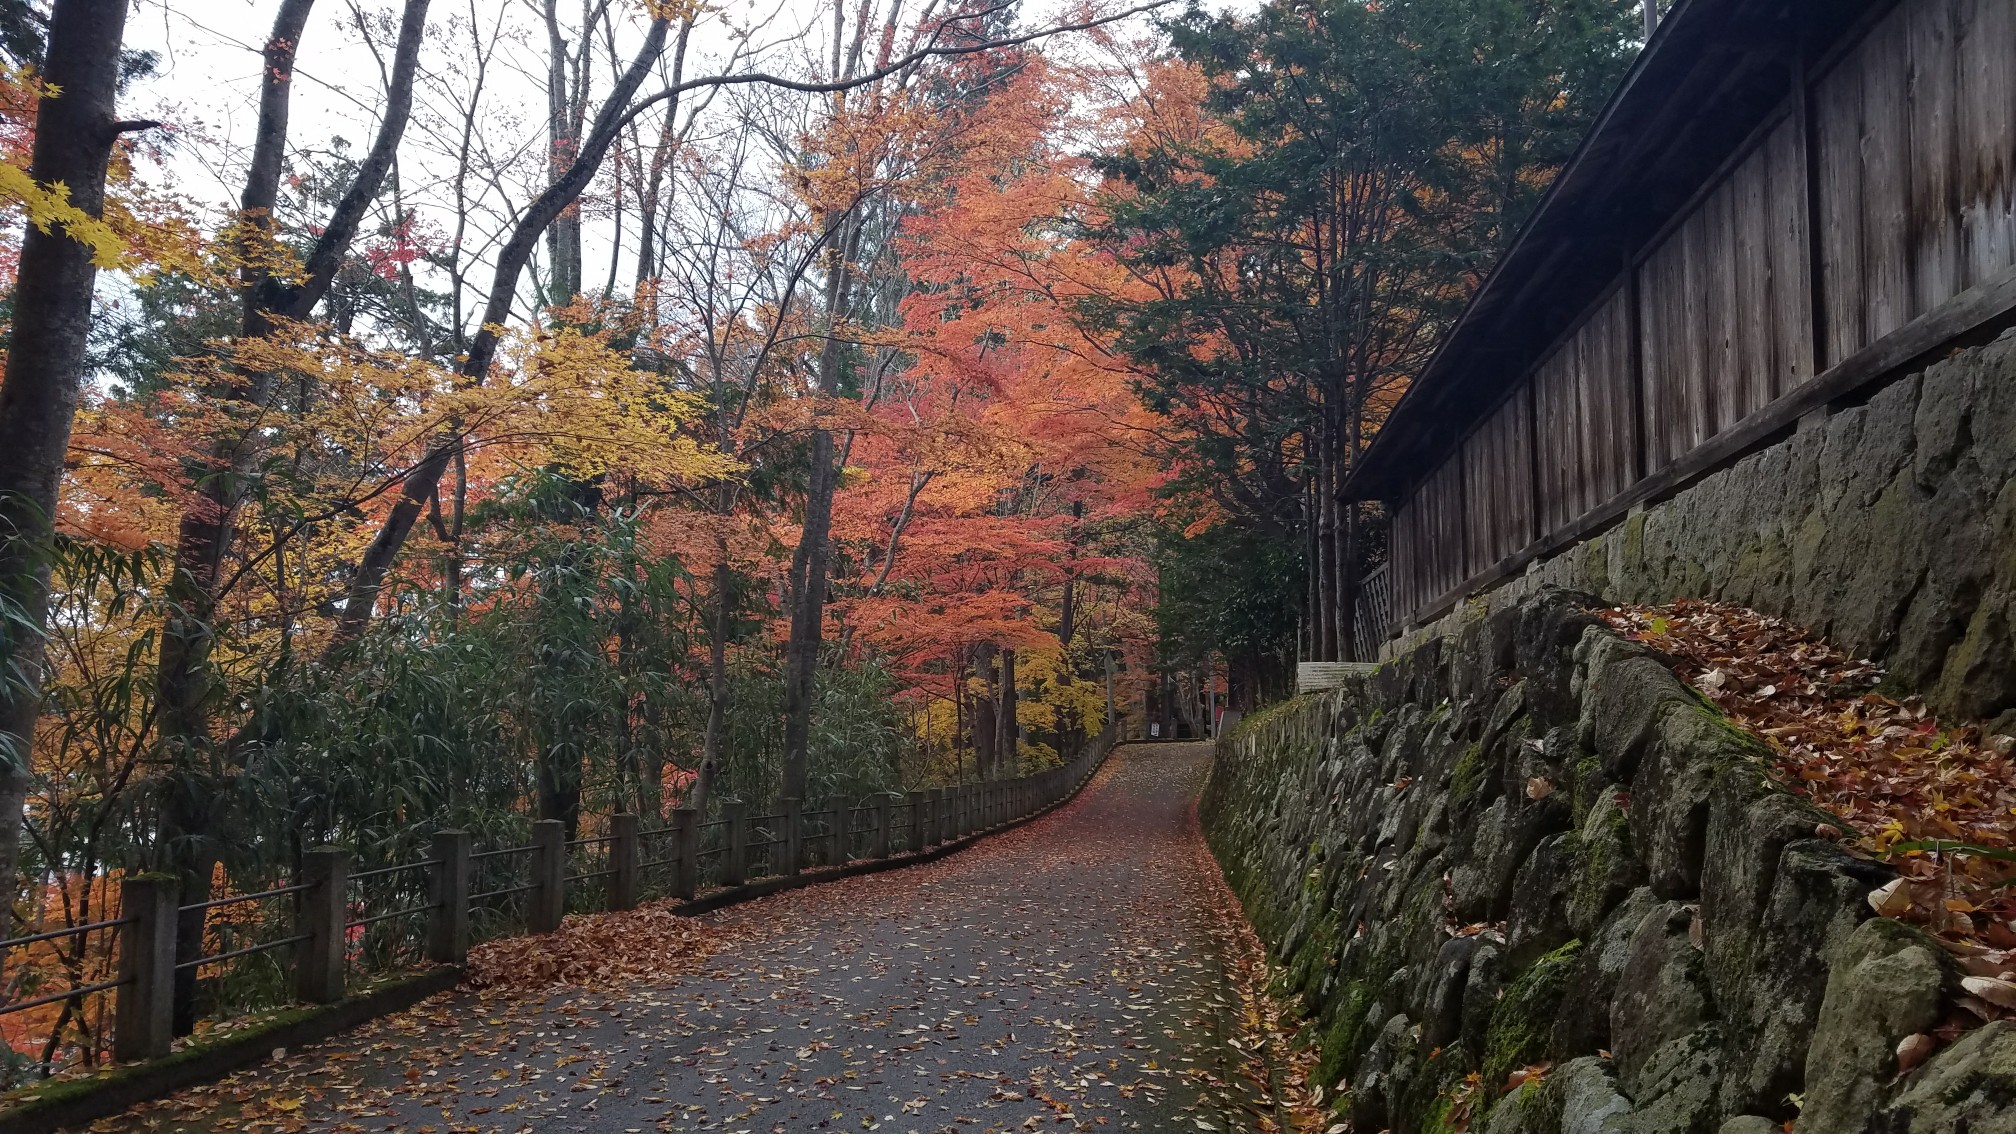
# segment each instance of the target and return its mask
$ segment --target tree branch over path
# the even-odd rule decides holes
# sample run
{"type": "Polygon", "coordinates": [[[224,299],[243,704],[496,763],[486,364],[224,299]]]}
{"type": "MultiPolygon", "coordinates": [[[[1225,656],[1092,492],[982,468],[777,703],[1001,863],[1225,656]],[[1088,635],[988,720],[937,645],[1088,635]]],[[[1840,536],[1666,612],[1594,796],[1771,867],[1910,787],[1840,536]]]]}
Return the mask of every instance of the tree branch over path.
{"type": "MultiPolygon", "coordinates": [[[[869,85],[933,58],[956,57],[1021,45],[1062,34],[1090,30],[1165,7],[1175,0],[1153,0],[1112,14],[1055,25],[1027,33],[959,44],[933,43],[860,75],[828,81],[802,81],[766,72],[708,76],[673,84],[641,100],[631,101],[664,50],[672,21],[668,15],[655,18],[640,50],[604,102],[572,162],[528,207],[500,252],[483,320],[458,371],[466,383],[481,384],[495,356],[502,329],[510,318],[521,278],[544,232],[586,189],[621,132],[636,116],[657,103],[706,87],[765,85],[802,93],[835,93],[869,85]]],[[[329,665],[368,625],[386,576],[464,439],[445,435],[408,473],[402,493],[352,573],[335,629],[322,656],[329,665]]],[[[933,31],[934,38],[943,35],[955,21],[947,20],[933,31]]],[[[982,16],[999,8],[988,8],[972,15],[982,16]]]]}

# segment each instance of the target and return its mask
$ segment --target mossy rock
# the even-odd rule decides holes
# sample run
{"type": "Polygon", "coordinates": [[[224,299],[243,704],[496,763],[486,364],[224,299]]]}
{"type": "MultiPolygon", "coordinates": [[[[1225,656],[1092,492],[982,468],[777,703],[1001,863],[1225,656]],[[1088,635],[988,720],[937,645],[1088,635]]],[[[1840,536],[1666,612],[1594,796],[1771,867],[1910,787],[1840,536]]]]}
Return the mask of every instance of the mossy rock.
{"type": "Polygon", "coordinates": [[[1577,939],[1542,957],[1508,986],[1494,1011],[1486,1037],[1482,1079],[1487,1084],[1503,1083],[1514,1070],[1544,1060],[1549,1053],[1554,1018],[1575,973],[1582,943],[1577,939]]]}
{"type": "Polygon", "coordinates": [[[1460,805],[1472,799],[1484,782],[1485,771],[1480,744],[1472,743],[1466,749],[1452,770],[1450,791],[1453,802],[1460,805]]]}

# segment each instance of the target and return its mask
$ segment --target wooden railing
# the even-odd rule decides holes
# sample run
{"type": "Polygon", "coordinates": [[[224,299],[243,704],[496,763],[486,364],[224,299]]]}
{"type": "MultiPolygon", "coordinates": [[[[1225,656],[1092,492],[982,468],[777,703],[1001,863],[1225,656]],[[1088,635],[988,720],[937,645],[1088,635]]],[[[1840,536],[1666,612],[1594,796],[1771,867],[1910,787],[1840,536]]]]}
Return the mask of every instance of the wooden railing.
{"type": "Polygon", "coordinates": [[[117,977],[0,1006],[0,1016],[95,995],[114,994],[112,1054],[119,1061],[162,1057],[171,1049],[175,974],[279,950],[290,950],[293,998],[311,1005],[343,999],[366,932],[397,922],[421,929],[423,961],[439,966],[465,963],[478,920],[542,935],[558,929],[574,898],[592,897],[581,909],[626,910],[652,895],[684,900],[741,887],[763,877],[797,877],[808,869],[840,870],[857,861],[907,859],[1029,817],[1072,796],[1100,765],[1115,740],[1111,727],[1064,766],[1008,780],[872,796],[860,803],[807,813],[793,798],[752,817],[741,801],[722,800],[722,818],[706,822],[692,809],[676,809],[664,826],[645,829],[634,814],[610,815],[606,834],[568,840],[559,820],[535,821],[530,843],[475,851],[468,831],[439,830],[426,860],[353,873],[351,851],[330,845],[307,850],[300,876],[288,885],[181,906],[174,877],[142,874],[122,881],[120,917],[0,941],[0,958],[33,944],[96,933],[117,933],[117,977]],[[278,937],[177,962],[177,918],[278,900],[292,901],[292,924],[278,937]]]}

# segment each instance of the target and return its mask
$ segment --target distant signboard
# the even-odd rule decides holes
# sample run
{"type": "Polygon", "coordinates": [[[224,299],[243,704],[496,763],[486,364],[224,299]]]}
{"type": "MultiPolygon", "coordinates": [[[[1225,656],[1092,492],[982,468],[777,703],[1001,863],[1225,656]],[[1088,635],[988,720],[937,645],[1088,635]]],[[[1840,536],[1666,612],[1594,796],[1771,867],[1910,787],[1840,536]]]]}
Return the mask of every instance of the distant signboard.
{"type": "Polygon", "coordinates": [[[1369,675],[1379,667],[1375,663],[1341,662],[1299,662],[1297,669],[1297,693],[1320,692],[1340,687],[1349,678],[1369,675]]]}

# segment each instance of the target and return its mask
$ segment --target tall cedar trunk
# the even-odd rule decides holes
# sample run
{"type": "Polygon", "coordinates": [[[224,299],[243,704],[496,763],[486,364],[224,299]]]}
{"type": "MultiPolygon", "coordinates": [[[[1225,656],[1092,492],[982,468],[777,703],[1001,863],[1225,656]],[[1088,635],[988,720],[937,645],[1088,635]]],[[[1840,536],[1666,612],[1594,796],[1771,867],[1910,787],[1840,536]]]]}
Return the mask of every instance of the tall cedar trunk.
{"type": "Polygon", "coordinates": [[[975,698],[973,720],[973,739],[976,761],[976,779],[993,779],[995,772],[998,734],[996,692],[998,685],[996,674],[996,648],[990,642],[977,645],[976,673],[983,691],[975,698]]]}
{"type": "Polygon", "coordinates": [[[709,663],[709,711],[702,756],[686,806],[703,812],[721,764],[730,694],[726,659],[736,600],[734,572],[728,560],[728,548],[724,537],[717,546],[719,557],[714,570],[715,609],[713,613],[709,663]]]}
{"type": "Polygon", "coordinates": [[[1319,584],[1318,605],[1319,661],[1338,661],[1336,629],[1337,540],[1335,494],[1334,434],[1328,420],[1330,414],[1326,411],[1318,466],[1319,584]]]}
{"type": "Polygon", "coordinates": [[[1019,766],[1019,725],[1017,708],[1016,669],[1016,655],[1014,650],[1006,649],[1001,652],[1002,673],[1000,698],[997,778],[1005,778],[1015,776],[1019,766]]]}
{"type": "MultiPolygon", "coordinates": [[[[785,798],[806,798],[810,720],[827,589],[828,542],[838,470],[834,467],[835,441],[830,429],[813,430],[805,520],[791,566],[792,612],[786,654],[785,720],[782,788],[785,798]]],[[[850,299],[852,243],[859,226],[843,216],[828,228],[845,234],[836,247],[825,294],[827,326],[819,360],[819,394],[823,399],[837,396],[840,386],[844,345],[838,333],[843,312],[850,299]]]]}
{"type": "MultiPolygon", "coordinates": [[[[53,524],[67,447],[80,395],[96,271],[92,251],[62,231],[44,232],[30,225],[21,244],[5,376],[0,381],[0,803],[0,872],[13,903],[34,725],[39,714],[53,524]]],[[[39,99],[30,175],[41,186],[66,185],[72,205],[95,218],[102,212],[107,165],[119,132],[114,105],[128,0],[56,0],[48,21],[47,53],[42,78],[61,95],[39,99]]]]}
{"type": "MultiPolygon", "coordinates": [[[[663,49],[670,22],[668,17],[655,18],[643,44],[606,99],[573,164],[530,205],[499,252],[483,318],[458,371],[465,384],[481,384],[500,344],[497,330],[509,320],[518,283],[544,231],[574,201],[591,180],[617,134],[631,98],[648,75],[663,49]]],[[[462,447],[462,438],[453,435],[440,438],[404,478],[399,496],[354,569],[323,660],[330,662],[363,631],[372,617],[381,588],[417,520],[462,447]]]]}
{"type": "Polygon", "coordinates": [[[1316,502],[1317,490],[1313,476],[1306,484],[1302,502],[1305,568],[1304,573],[1305,584],[1304,607],[1300,621],[1302,640],[1300,644],[1301,660],[1319,660],[1317,626],[1319,619],[1319,578],[1318,531],[1316,502]]]}
{"type": "Polygon", "coordinates": [[[964,759],[966,718],[964,690],[965,684],[965,650],[954,650],[953,658],[954,666],[952,686],[952,697],[954,712],[954,729],[952,735],[952,751],[955,767],[955,783],[965,783],[964,759]]]}
{"type": "MultiPolygon", "coordinates": [[[[231,537],[235,511],[255,441],[255,430],[228,430],[213,442],[206,466],[196,468],[196,499],[180,517],[175,564],[168,586],[169,613],[164,622],[157,679],[161,742],[170,767],[189,770],[209,764],[211,744],[208,665],[218,580],[231,537]]],[[[240,219],[252,242],[270,241],[287,138],[292,76],[298,45],[315,0],[284,0],[264,47],[260,109],[254,148],[241,203],[240,219]]],[[[274,323],[264,304],[267,275],[253,261],[243,269],[241,334],[249,338],[270,334],[274,323]]],[[[254,411],[273,395],[272,373],[236,374],[230,386],[215,393],[254,411]]],[[[188,827],[169,810],[167,838],[171,843],[199,842],[205,827],[188,827]]],[[[208,867],[184,871],[184,887],[207,885],[208,867]]],[[[201,859],[200,848],[186,848],[201,859]]]]}
{"type": "MultiPolygon", "coordinates": [[[[181,516],[157,673],[161,752],[172,771],[161,783],[159,838],[167,869],[179,877],[184,907],[208,900],[218,852],[215,837],[222,822],[215,803],[222,799],[210,728],[210,653],[217,587],[241,491],[237,483],[249,469],[254,433],[229,430],[212,443],[208,468],[200,470],[195,501],[181,516]]],[[[241,220],[251,240],[269,240],[286,145],[294,60],[314,0],[284,0],[264,48],[260,110],[253,154],[241,203],[241,220]]],[[[269,334],[274,324],[261,303],[265,273],[250,264],[243,271],[241,334],[250,337],[269,334]]],[[[189,1035],[196,1022],[199,973],[193,966],[174,972],[174,1032],[189,1035]]],[[[253,408],[265,405],[274,391],[272,374],[239,374],[220,396],[253,408]]],[[[179,962],[202,956],[206,911],[185,909],[178,917],[176,954],[179,962]]]]}

